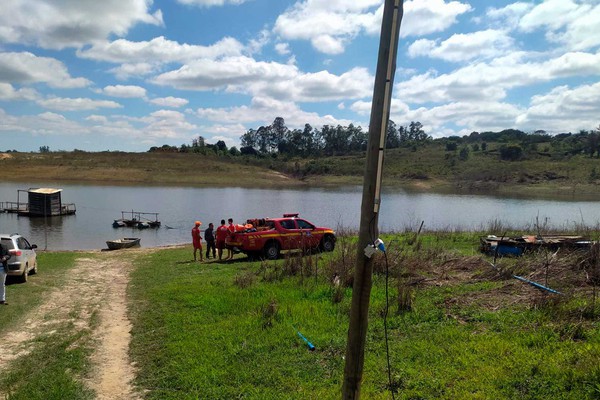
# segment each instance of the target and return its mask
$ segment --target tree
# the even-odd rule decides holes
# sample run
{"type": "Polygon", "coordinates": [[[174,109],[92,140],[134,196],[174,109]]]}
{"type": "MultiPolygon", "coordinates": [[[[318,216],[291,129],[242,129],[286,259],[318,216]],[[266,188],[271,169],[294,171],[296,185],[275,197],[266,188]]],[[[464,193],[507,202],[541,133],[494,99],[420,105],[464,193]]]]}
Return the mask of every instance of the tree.
{"type": "Polygon", "coordinates": [[[516,161],[521,159],[523,154],[523,150],[521,146],[517,144],[507,144],[509,145],[504,145],[500,147],[500,156],[502,160],[512,161],[516,161]]]}
{"type": "Polygon", "coordinates": [[[217,141],[216,146],[217,150],[224,152],[227,152],[227,147],[226,143],[222,140],[218,140],[220,141],[217,141]]]}
{"type": "Polygon", "coordinates": [[[469,147],[466,145],[462,147],[459,153],[459,156],[460,160],[465,161],[469,158],[470,152],[469,147]]]}
{"type": "Polygon", "coordinates": [[[349,150],[354,151],[362,151],[366,150],[368,137],[367,133],[362,131],[362,129],[360,126],[356,127],[352,124],[347,127],[345,135],[349,138],[349,150]]]}
{"type": "Polygon", "coordinates": [[[386,138],[386,147],[389,148],[396,148],[400,147],[400,143],[401,141],[400,136],[396,127],[396,125],[394,121],[390,120],[388,124],[388,126],[386,138]]]}
{"type": "Polygon", "coordinates": [[[269,144],[270,152],[274,152],[274,151],[279,149],[280,144],[284,139],[289,129],[286,127],[284,119],[281,117],[276,117],[270,127],[269,132],[270,133],[269,138],[269,144]]]}
{"type": "Polygon", "coordinates": [[[50,151],[50,150],[49,146],[40,146],[39,148],[39,152],[42,153],[49,153],[50,151]]]}
{"type": "Polygon", "coordinates": [[[248,147],[252,148],[256,150],[258,146],[258,142],[259,140],[257,131],[251,128],[246,131],[240,138],[241,148],[245,148],[248,147]]]}

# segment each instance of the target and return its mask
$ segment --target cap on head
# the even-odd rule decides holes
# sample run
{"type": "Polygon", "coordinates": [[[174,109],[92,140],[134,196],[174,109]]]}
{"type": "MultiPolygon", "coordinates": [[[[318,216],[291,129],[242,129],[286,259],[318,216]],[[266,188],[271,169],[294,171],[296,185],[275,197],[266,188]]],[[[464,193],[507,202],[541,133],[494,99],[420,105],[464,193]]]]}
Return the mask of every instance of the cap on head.
{"type": "Polygon", "coordinates": [[[202,223],[199,221],[195,221],[195,225],[198,226],[200,226],[202,223]]]}

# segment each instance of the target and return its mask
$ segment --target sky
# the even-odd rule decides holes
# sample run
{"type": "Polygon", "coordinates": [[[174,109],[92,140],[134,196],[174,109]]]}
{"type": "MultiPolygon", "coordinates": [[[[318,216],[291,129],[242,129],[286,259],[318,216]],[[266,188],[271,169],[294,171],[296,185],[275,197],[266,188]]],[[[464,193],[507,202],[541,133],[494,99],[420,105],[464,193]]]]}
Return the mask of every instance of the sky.
{"type": "MultiPolygon", "coordinates": [[[[288,128],[303,128],[307,122],[316,129],[326,125],[360,125],[367,131],[383,10],[383,0],[1,0],[0,14],[0,150],[37,151],[44,145],[52,150],[119,151],[143,152],[154,146],[191,144],[193,139],[203,135],[208,144],[223,140],[229,146],[240,147],[240,137],[249,129],[271,124],[276,117],[283,117],[288,128]]],[[[493,1],[475,0],[405,0],[390,117],[398,126],[419,120],[432,138],[514,128],[529,132],[544,130],[551,134],[596,129],[600,124],[600,0],[493,1]]]]}

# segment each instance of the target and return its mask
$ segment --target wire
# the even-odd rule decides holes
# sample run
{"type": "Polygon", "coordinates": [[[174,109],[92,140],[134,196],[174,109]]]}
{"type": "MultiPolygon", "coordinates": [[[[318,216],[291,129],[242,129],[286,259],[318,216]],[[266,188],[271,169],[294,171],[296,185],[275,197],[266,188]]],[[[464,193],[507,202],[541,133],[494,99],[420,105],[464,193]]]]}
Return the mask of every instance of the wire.
{"type": "Polygon", "coordinates": [[[389,265],[388,260],[387,251],[384,252],[385,262],[385,290],[386,304],[384,314],[384,331],[386,351],[387,369],[388,379],[390,392],[394,400],[395,398],[394,390],[392,385],[391,368],[390,358],[389,343],[388,333],[387,320],[389,308],[389,265]]]}

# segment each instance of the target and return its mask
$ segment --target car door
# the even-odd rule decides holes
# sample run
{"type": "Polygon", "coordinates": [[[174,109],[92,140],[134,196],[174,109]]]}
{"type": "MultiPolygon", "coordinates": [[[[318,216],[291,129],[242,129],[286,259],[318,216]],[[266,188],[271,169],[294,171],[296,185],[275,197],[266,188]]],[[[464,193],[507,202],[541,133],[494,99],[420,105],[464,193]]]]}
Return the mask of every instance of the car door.
{"type": "Polygon", "coordinates": [[[318,246],[321,239],[319,235],[315,235],[314,232],[315,226],[307,221],[302,219],[297,219],[296,223],[301,234],[300,240],[301,248],[314,248],[318,246]]]}
{"type": "Polygon", "coordinates": [[[26,266],[27,264],[30,271],[35,268],[37,260],[36,259],[36,254],[30,243],[25,239],[25,238],[21,237],[17,239],[18,248],[22,250],[23,258],[23,262],[26,262],[26,266]]]}
{"type": "Polygon", "coordinates": [[[282,249],[287,250],[297,248],[297,246],[299,233],[296,227],[295,221],[292,219],[283,219],[278,222],[281,228],[281,233],[282,249]]]}

